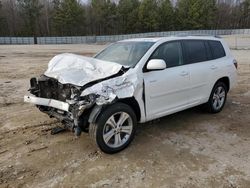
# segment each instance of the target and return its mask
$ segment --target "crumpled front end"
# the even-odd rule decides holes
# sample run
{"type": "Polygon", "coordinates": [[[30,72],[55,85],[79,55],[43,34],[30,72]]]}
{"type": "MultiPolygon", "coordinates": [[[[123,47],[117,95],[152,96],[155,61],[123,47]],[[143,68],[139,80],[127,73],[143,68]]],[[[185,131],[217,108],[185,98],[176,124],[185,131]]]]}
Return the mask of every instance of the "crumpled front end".
{"type": "Polygon", "coordinates": [[[87,128],[87,119],[81,117],[86,109],[90,109],[95,103],[95,96],[89,95],[84,97],[80,97],[80,92],[81,87],[76,86],[69,84],[62,84],[55,79],[44,76],[44,75],[37,79],[33,77],[30,82],[31,86],[29,90],[32,95],[25,96],[23,101],[34,104],[39,108],[39,110],[47,114],[51,117],[57,118],[69,129],[77,131],[83,130],[87,128]]]}
{"type": "Polygon", "coordinates": [[[39,108],[39,110],[47,114],[51,117],[57,118],[68,128],[75,131],[78,136],[83,131],[88,131],[89,122],[90,122],[89,118],[93,115],[93,111],[96,115],[99,111],[95,112],[96,106],[100,109],[104,106],[113,103],[117,100],[131,97],[143,87],[139,85],[139,80],[136,74],[127,74],[129,69],[116,64],[116,63],[102,61],[91,58],[82,57],[71,54],[65,54],[54,57],[49,64],[48,70],[39,78],[33,78],[29,81],[31,86],[29,90],[32,95],[25,96],[23,101],[34,104],[39,108]]]}
{"type": "Polygon", "coordinates": [[[134,75],[130,78],[126,76],[120,76],[109,79],[95,84],[83,90],[84,87],[81,87],[70,84],[63,84],[59,82],[55,79],[43,75],[38,79],[32,78],[30,82],[31,87],[29,90],[32,95],[25,96],[23,101],[34,104],[39,108],[39,110],[47,114],[52,118],[56,118],[62,122],[65,126],[67,128],[73,131],[78,135],[83,131],[87,131],[89,124],[89,117],[94,106],[98,106],[101,107],[112,103],[119,99],[132,97],[136,89],[137,78],[134,75]]]}

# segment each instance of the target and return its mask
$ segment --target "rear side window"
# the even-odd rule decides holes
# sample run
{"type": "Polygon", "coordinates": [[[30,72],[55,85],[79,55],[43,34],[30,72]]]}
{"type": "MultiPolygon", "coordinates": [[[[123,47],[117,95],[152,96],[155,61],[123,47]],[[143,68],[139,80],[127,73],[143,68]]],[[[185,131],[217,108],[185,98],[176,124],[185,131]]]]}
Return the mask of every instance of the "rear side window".
{"type": "Polygon", "coordinates": [[[185,49],[186,53],[187,63],[196,63],[208,60],[206,48],[205,43],[205,41],[197,40],[190,40],[186,41],[183,41],[183,42],[185,49]]]}
{"type": "Polygon", "coordinates": [[[208,41],[212,54],[214,60],[215,59],[221,58],[225,56],[226,56],[224,49],[221,43],[222,42],[216,41],[208,41]]]}

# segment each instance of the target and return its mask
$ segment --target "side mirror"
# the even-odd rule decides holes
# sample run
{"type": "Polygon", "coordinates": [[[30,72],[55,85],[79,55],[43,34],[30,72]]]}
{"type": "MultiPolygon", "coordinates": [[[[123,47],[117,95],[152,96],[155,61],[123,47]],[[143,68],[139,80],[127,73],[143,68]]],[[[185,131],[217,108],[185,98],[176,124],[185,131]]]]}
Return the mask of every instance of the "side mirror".
{"type": "Polygon", "coordinates": [[[167,68],[166,63],[164,60],[160,59],[154,59],[150,60],[147,64],[147,70],[162,70],[167,68]]]}

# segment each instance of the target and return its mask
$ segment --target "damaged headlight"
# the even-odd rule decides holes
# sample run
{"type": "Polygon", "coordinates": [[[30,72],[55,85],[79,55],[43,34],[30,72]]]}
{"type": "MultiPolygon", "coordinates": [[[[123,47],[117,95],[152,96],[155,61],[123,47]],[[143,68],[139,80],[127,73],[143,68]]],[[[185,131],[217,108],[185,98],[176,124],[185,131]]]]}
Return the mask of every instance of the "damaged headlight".
{"type": "Polygon", "coordinates": [[[80,95],[80,88],[75,87],[71,87],[71,98],[70,96],[71,100],[78,100],[78,98],[80,95]]]}
{"type": "Polygon", "coordinates": [[[111,87],[108,85],[104,85],[103,87],[99,88],[97,89],[99,90],[88,91],[85,94],[87,95],[82,94],[85,92],[83,91],[80,95],[79,93],[80,89],[72,88],[71,93],[71,99],[66,101],[71,105],[84,106],[88,105],[87,106],[95,104],[100,105],[108,104],[113,102],[117,97],[117,96],[114,92],[115,90],[111,87]]]}
{"type": "Polygon", "coordinates": [[[72,112],[73,117],[80,117],[84,111],[85,109],[89,108],[95,104],[96,99],[96,95],[92,94],[84,97],[80,96],[73,98],[75,99],[68,100],[66,101],[70,104],[70,108],[69,111],[72,112]]]}
{"type": "Polygon", "coordinates": [[[83,97],[83,96],[76,95],[72,98],[70,99],[72,100],[67,100],[66,102],[72,105],[75,104],[81,105],[85,105],[94,103],[97,97],[95,94],[92,94],[88,95],[83,97]]]}

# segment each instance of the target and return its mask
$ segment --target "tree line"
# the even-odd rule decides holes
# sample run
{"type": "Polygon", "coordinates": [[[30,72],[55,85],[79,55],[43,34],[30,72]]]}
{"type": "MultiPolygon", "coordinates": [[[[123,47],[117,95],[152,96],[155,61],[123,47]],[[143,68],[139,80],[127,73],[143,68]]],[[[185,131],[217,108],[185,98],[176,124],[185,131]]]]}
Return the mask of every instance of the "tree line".
{"type": "Polygon", "coordinates": [[[88,2],[81,0],[0,0],[0,36],[69,36],[92,35],[102,35],[125,34],[143,32],[182,30],[215,29],[225,29],[250,28],[250,0],[177,0],[173,1],[169,0],[121,0],[117,1],[107,0],[89,0],[88,2]]]}

